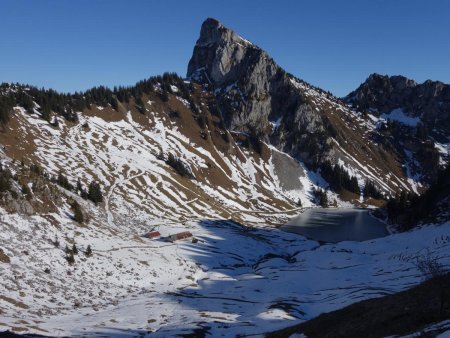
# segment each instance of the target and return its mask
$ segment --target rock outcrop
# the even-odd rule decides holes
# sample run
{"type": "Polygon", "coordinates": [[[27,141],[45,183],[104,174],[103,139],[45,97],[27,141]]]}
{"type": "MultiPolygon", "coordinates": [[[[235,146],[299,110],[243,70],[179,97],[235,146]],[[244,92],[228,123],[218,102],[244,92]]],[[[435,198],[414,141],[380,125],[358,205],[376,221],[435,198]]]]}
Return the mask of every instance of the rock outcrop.
{"type": "Polygon", "coordinates": [[[447,134],[450,129],[450,85],[437,81],[428,80],[421,84],[419,84],[414,81],[403,76],[392,76],[373,74],[354,91],[349,94],[344,100],[349,103],[351,103],[363,110],[370,111],[375,114],[386,113],[399,108],[406,114],[412,117],[419,117],[422,123],[431,131],[435,130],[443,134],[447,134]]]}
{"type": "MultiPolygon", "coordinates": [[[[231,30],[225,27],[218,21],[210,18],[205,21],[201,28],[200,37],[195,46],[193,54],[188,66],[187,76],[203,83],[212,85],[227,127],[234,131],[246,132],[265,140],[269,140],[281,150],[285,150],[308,163],[318,162],[320,152],[314,154],[305,147],[306,140],[301,135],[308,133],[308,144],[313,139],[321,149],[326,143],[327,137],[316,137],[325,130],[323,118],[306,99],[303,91],[296,86],[294,78],[277,65],[267,53],[255,45],[244,39],[231,30]],[[295,142],[293,138],[293,134],[297,134],[295,142]]],[[[301,81],[303,86],[309,86],[301,81]]]]}

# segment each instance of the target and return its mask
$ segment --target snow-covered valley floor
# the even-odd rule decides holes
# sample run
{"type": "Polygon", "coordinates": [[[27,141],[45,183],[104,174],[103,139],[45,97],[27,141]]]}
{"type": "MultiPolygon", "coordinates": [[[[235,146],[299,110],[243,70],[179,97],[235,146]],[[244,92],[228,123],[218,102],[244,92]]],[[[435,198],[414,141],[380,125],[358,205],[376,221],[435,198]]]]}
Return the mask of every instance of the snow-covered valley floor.
{"type": "Polygon", "coordinates": [[[80,227],[69,221],[63,228],[52,227],[44,217],[35,216],[25,219],[13,214],[3,214],[0,239],[4,253],[10,257],[10,263],[0,263],[0,330],[13,329],[17,331],[61,336],[95,335],[122,336],[144,334],[160,337],[191,333],[197,329],[215,337],[242,334],[259,334],[292,325],[361,300],[400,291],[422,282],[422,277],[414,263],[417,257],[429,251],[444,265],[450,266],[450,222],[439,226],[427,226],[412,232],[398,234],[365,242],[344,242],[326,245],[272,228],[247,228],[229,221],[210,220],[158,227],[163,236],[186,230],[191,231],[198,242],[187,240],[173,243],[142,238],[130,228],[103,226],[80,227]],[[79,249],[75,264],[70,266],[65,259],[64,246],[74,238],[79,249]],[[92,247],[93,255],[87,258],[83,253],[89,243],[92,247]],[[59,238],[60,246],[56,248],[51,242],[55,235],[59,238]]]}

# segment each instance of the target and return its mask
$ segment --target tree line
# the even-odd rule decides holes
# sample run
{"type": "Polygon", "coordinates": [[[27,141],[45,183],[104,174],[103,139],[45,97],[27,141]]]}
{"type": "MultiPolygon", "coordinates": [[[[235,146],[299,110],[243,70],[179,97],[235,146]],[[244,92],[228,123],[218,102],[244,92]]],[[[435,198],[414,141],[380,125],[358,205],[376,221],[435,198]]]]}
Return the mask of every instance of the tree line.
{"type": "Polygon", "coordinates": [[[20,106],[30,113],[35,109],[40,113],[42,118],[50,122],[52,112],[72,122],[78,122],[78,117],[76,112],[91,108],[91,104],[104,107],[109,105],[115,110],[119,110],[119,103],[129,103],[132,97],[135,99],[136,107],[140,112],[145,112],[142,95],[154,92],[158,86],[158,95],[162,101],[167,102],[169,98],[169,94],[174,94],[173,86],[178,87],[176,94],[189,102],[191,108],[194,112],[199,111],[191,95],[193,89],[192,84],[186,84],[182,78],[175,73],[165,73],[161,76],[153,76],[147,79],[139,81],[133,86],[121,86],[111,89],[104,86],[97,86],[83,92],[76,92],[72,94],[66,93],[60,93],[52,89],[38,88],[34,86],[22,85],[18,84],[12,85],[3,82],[0,86],[0,123],[4,124],[8,123],[12,110],[14,106],[20,106]]]}
{"type": "Polygon", "coordinates": [[[441,201],[446,205],[442,206],[448,210],[448,201],[450,194],[450,165],[447,164],[446,168],[439,171],[436,181],[429,187],[429,189],[420,196],[414,193],[402,191],[393,198],[388,199],[386,206],[389,221],[393,223],[399,224],[402,228],[406,230],[411,228],[415,225],[433,215],[434,212],[441,201]]]}

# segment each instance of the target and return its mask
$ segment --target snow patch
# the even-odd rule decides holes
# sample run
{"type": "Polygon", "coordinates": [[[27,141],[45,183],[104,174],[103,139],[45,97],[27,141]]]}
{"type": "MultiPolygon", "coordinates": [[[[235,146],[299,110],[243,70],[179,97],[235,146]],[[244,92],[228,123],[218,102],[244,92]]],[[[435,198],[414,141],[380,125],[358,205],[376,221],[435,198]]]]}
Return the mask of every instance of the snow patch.
{"type": "Polygon", "coordinates": [[[388,113],[385,113],[380,116],[381,119],[388,120],[396,121],[415,128],[420,121],[420,117],[411,117],[406,114],[401,108],[397,108],[388,113]]]}

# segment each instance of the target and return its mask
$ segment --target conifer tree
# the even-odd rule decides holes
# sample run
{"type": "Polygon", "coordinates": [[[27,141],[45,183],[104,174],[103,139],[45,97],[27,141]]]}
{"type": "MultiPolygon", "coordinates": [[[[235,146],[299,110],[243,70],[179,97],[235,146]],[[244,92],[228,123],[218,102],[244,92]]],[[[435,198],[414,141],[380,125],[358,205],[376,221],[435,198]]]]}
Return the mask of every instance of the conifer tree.
{"type": "Polygon", "coordinates": [[[90,245],[88,245],[86,251],[85,250],[85,255],[89,257],[92,256],[92,250],[90,245]]]}
{"type": "Polygon", "coordinates": [[[7,169],[3,169],[0,164],[0,192],[4,192],[8,191],[11,187],[11,182],[10,180],[12,176],[10,171],[7,169]]]}
{"type": "Polygon", "coordinates": [[[60,243],[59,244],[59,240],[56,234],[53,242],[53,243],[55,247],[59,247],[60,243]]]}
{"type": "Polygon", "coordinates": [[[327,194],[326,192],[322,192],[320,196],[320,202],[319,202],[321,206],[321,207],[326,208],[328,207],[328,199],[327,194]]]}
{"type": "Polygon", "coordinates": [[[72,246],[72,250],[71,251],[73,255],[77,255],[78,254],[78,250],[76,246],[75,241],[72,246]]]}
{"type": "Polygon", "coordinates": [[[92,181],[89,186],[88,191],[88,197],[91,201],[95,203],[95,204],[100,203],[103,201],[103,197],[102,192],[100,186],[98,182],[92,181]]]}
{"type": "Polygon", "coordinates": [[[67,262],[71,265],[75,263],[75,260],[73,252],[69,252],[69,253],[66,257],[67,262]]]}
{"type": "Polygon", "coordinates": [[[11,97],[7,96],[0,96],[0,124],[4,125],[8,123],[10,118],[10,115],[12,111],[14,105],[14,101],[11,97]]]}
{"type": "Polygon", "coordinates": [[[84,217],[83,212],[79,204],[75,201],[73,205],[74,211],[74,220],[80,224],[84,222],[84,217]]]}
{"type": "Polygon", "coordinates": [[[76,190],[77,192],[80,191],[80,193],[83,189],[80,179],[77,180],[76,190]]]}

